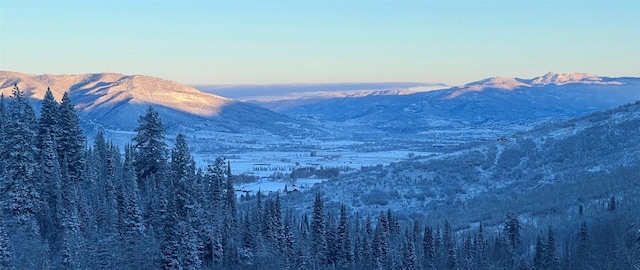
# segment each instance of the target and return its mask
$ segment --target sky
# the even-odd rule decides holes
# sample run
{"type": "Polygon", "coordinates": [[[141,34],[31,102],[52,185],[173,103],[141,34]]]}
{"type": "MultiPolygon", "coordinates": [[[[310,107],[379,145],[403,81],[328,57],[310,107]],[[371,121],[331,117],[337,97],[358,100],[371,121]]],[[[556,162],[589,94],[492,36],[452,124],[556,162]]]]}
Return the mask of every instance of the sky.
{"type": "Polygon", "coordinates": [[[270,1],[142,0],[39,0],[0,0],[0,69],[35,74],[77,74],[107,72],[150,75],[189,84],[276,84],[299,83],[388,82],[434,82],[457,85],[494,76],[532,78],[550,72],[584,72],[604,76],[640,76],[640,0],[606,0],[602,1],[550,0],[385,1],[327,0],[270,1]]]}

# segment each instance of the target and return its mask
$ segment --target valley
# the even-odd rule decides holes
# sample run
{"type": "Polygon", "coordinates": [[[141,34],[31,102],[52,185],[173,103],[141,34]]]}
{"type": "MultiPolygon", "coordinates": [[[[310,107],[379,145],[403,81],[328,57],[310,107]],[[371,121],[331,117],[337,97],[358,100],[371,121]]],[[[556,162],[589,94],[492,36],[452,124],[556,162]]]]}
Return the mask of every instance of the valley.
{"type": "MultiPolygon", "coordinates": [[[[313,200],[316,208],[319,198],[329,221],[335,218],[335,212],[358,223],[378,216],[377,225],[393,220],[397,229],[424,222],[427,229],[445,222],[445,229],[460,239],[484,229],[499,240],[506,221],[517,214],[523,242],[532,243],[542,228],[553,227],[557,238],[569,245],[584,219],[596,223],[595,232],[600,242],[605,230],[619,237],[635,232],[639,206],[640,153],[638,131],[640,127],[640,78],[604,78],[583,74],[548,74],[531,80],[492,78],[459,87],[424,92],[381,95],[366,91],[362,94],[323,99],[275,112],[254,104],[213,95],[169,81],[138,75],[103,74],[64,76],[38,76],[1,72],[0,91],[7,95],[14,84],[25,85],[24,95],[40,114],[45,113],[42,87],[69,87],[68,96],[78,101],[75,107],[86,140],[87,154],[105,150],[110,144],[112,160],[125,159],[112,164],[116,171],[126,172],[132,143],[140,139],[141,125],[156,113],[161,148],[171,149],[171,175],[181,172],[172,164],[192,160],[193,182],[170,184],[194,193],[190,196],[201,196],[197,189],[220,191],[210,184],[198,183],[196,179],[225,179],[225,202],[246,215],[255,209],[286,208],[289,222],[305,218],[313,200]],[[631,222],[631,227],[618,226],[605,229],[597,226],[609,226],[608,220],[631,222]],[[182,159],[175,159],[178,152],[186,156],[182,159]]],[[[130,190],[132,177],[123,173],[117,190],[145,200],[141,211],[152,214],[156,203],[152,189],[162,188],[163,183],[141,182],[130,190]]],[[[532,252],[522,245],[513,254],[491,257],[498,263],[502,258],[531,256],[532,252]]],[[[634,259],[637,246],[623,239],[625,256],[634,259]]],[[[85,207],[98,209],[103,202],[84,197],[85,207]]],[[[111,183],[89,167],[87,174],[105,182],[105,193],[111,183]]],[[[389,236],[398,251],[405,239],[389,236]]],[[[99,155],[85,161],[101,167],[99,155]]],[[[6,106],[13,108],[13,99],[6,98],[6,106]]],[[[81,184],[81,189],[92,190],[91,184],[81,184]]],[[[255,254],[264,266],[271,263],[255,254]]],[[[134,157],[143,160],[154,152],[134,157]]],[[[567,250],[561,255],[573,259],[567,250]]],[[[53,96],[64,93],[59,88],[53,96]]],[[[146,181],[154,179],[138,175],[146,181]]]]}

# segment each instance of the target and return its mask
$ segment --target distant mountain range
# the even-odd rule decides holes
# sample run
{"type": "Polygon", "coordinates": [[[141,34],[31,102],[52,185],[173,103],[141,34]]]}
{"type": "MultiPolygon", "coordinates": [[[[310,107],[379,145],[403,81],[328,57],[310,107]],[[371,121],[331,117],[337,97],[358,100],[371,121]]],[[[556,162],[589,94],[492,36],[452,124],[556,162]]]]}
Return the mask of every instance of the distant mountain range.
{"type": "MultiPolygon", "coordinates": [[[[581,73],[558,74],[552,73],[530,79],[494,77],[460,86],[441,90],[426,89],[440,84],[391,83],[377,86],[387,88],[368,90],[372,85],[353,84],[351,90],[339,91],[335,88],[326,92],[311,88],[301,89],[305,94],[298,98],[264,99],[256,102],[273,110],[254,104],[203,92],[195,88],[163,79],[140,75],[126,75],[110,73],[74,75],[33,75],[3,71],[0,75],[0,92],[8,97],[11,93],[11,88],[15,83],[37,104],[43,97],[48,86],[59,101],[64,92],[68,91],[81,117],[84,128],[89,136],[100,130],[129,133],[137,126],[137,119],[149,105],[158,110],[170,136],[180,132],[190,134],[195,138],[215,137],[217,142],[225,139],[218,134],[235,134],[239,141],[254,141],[268,137],[277,140],[289,138],[349,137],[354,133],[380,132],[413,134],[435,128],[444,129],[478,126],[496,123],[532,123],[550,119],[570,118],[640,100],[640,78],[610,78],[581,73]],[[249,134],[253,139],[239,138],[249,134]]],[[[277,97],[284,90],[274,90],[277,97]]],[[[295,92],[292,87],[287,92],[295,92]]]]}
{"type": "Polygon", "coordinates": [[[399,95],[369,95],[358,97],[341,97],[290,107],[282,112],[290,115],[310,117],[323,121],[348,122],[366,125],[390,132],[411,132],[427,130],[436,127],[456,127],[499,122],[533,122],[548,118],[570,118],[640,100],[640,78],[627,77],[623,78],[609,78],[581,73],[558,74],[550,73],[543,76],[531,79],[507,78],[495,77],[448,89],[399,95]]]}
{"type": "Polygon", "coordinates": [[[74,75],[32,75],[2,71],[0,75],[0,91],[6,97],[10,97],[12,86],[16,83],[26,96],[37,102],[42,99],[47,88],[50,88],[55,97],[59,102],[63,93],[68,91],[72,100],[75,104],[87,133],[91,134],[98,129],[131,131],[139,125],[137,121],[149,105],[158,111],[169,134],[199,130],[233,133],[261,134],[265,133],[283,136],[307,135],[319,131],[315,126],[309,126],[306,122],[274,112],[256,105],[202,92],[192,87],[163,79],[140,75],[126,75],[110,73],[74,75]]]}

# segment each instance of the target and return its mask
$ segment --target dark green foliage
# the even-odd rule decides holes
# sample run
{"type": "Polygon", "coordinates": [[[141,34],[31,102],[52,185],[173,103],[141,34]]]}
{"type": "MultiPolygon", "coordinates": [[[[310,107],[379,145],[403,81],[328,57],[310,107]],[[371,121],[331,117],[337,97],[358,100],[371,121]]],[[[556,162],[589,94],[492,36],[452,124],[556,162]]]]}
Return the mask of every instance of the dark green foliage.
{"type": "Polygon", "coordinates": [[[616,200],[615,196],[612,196],[609,201],[607,207],[608,210],[611,211],[615,211],[616,209],[616,200]]]}
{"type": "Polygon", "coordinates": [[[12,257],[13,257],[8,245],[8,238],[5,227],[1,219],[0,221],[0,268],[3,269],[11,269],[13,268],[12,257]]]}
{"type": "Polygon", "coordinates": [[[148,108],[145,114],[138,119],[139,125],[135,130],[138,134],[133,138],[135,153],[135,159],[134,163],[139,181],[151,176],[162,171],[166,165],[167,158],[167,154],[165,138],[165,132],[159,114],[151,107],[148,108]]]}
{"type": "Polygon", "coordinates": [[[516,250],[520,244],[520,232],[521,226],[517,214],[513,213],[508,213],[505,221],[504,228],[504,233],[507,238],[510,245],[511,249],[516,250]]]}
{"type": "Polygon", "coordinates": [[[590,248],[591,243],[586,221],[585,221],[580,225],[580,229],[578,233],[577,241],[576,254],[575,253],[576,259],[576,269],[590,269],[589,262],[591,259],[591,246],[590,248]]]}
{"type": "Polygon", "coordinates": [[[327,244],[325,236],[325,229],[323,201],[319,193],[316,193],[315,200],[313,206],[311,229],[312,245],[312,250],[314,255],[314,262],[319,268],[327,263],[327,244]]]}
{"type": "Polygon", "coordinates": [[[59,104],[55,100],[52,93],[48,87],[42,102],[41,112],[39,120],[38,133],[38,143],[39,149],[43,147],[44,140],[52,138],[55,140],[59,140],[60,134],[58,123],[58,110],[59,104]]]}
{"type": "Polygon", "coordinates": [[[85,161],[84,156],[85,139],[79,122],[79,118],[70,99],[69,95],[65,92],[62,98],[58,111],[56,123],[58,127],[54,131],[57,139],[58,153],[59,158],[66,163],[70,181],[82,181],[85,161]]]}

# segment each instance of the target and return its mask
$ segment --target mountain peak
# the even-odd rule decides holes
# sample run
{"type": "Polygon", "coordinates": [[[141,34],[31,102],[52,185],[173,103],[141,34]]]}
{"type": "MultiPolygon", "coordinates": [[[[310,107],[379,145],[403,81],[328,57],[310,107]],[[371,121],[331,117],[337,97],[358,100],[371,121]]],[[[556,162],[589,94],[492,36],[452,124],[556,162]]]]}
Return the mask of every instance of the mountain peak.
{"type": "Polygon", "coordinates": [[[223,106],[234,101],[224,97],[202,92],[192,87],[168,80],[144,75],[125,75],[113,73],[84,74],[76,75],[33,75],[14,72],[2,72],[0,74],[0,92],[6,95],[10,95],[12,86],[16,84],[24,91],[25,96],[36,99],[42,99],[47,88],[50,88],[56,99],[60,100],[64,92],[69,92],[76,103],[76,108],[82,111],[89,111],[105,105],[114,105],[123,103],[144,104],[155,104],[199,116],[206,117],[217,115],[223,106]]]}
{"type": "Polygon", "coordinates": [[[486,79],[469,83],[463,86],[452,88],[456,90],[446,97],[446,99],[454,98],[467,93],[474,92],[480,92],[486,89],[494,89],[511,90],[522,87],[530,87],[530,85],[525,83],[520,80],[515,78],[501,77],[492,77],[486,79]]]}
{"type": "Polygon", "coordinates": [[[601,78],[595,75],[590,74],[586,73],[558,73],[550,72],[542,76],[534,78],[530,81],[532,85],[561,85],[573,83],[592,84],[604,84],[601,78]]]}

